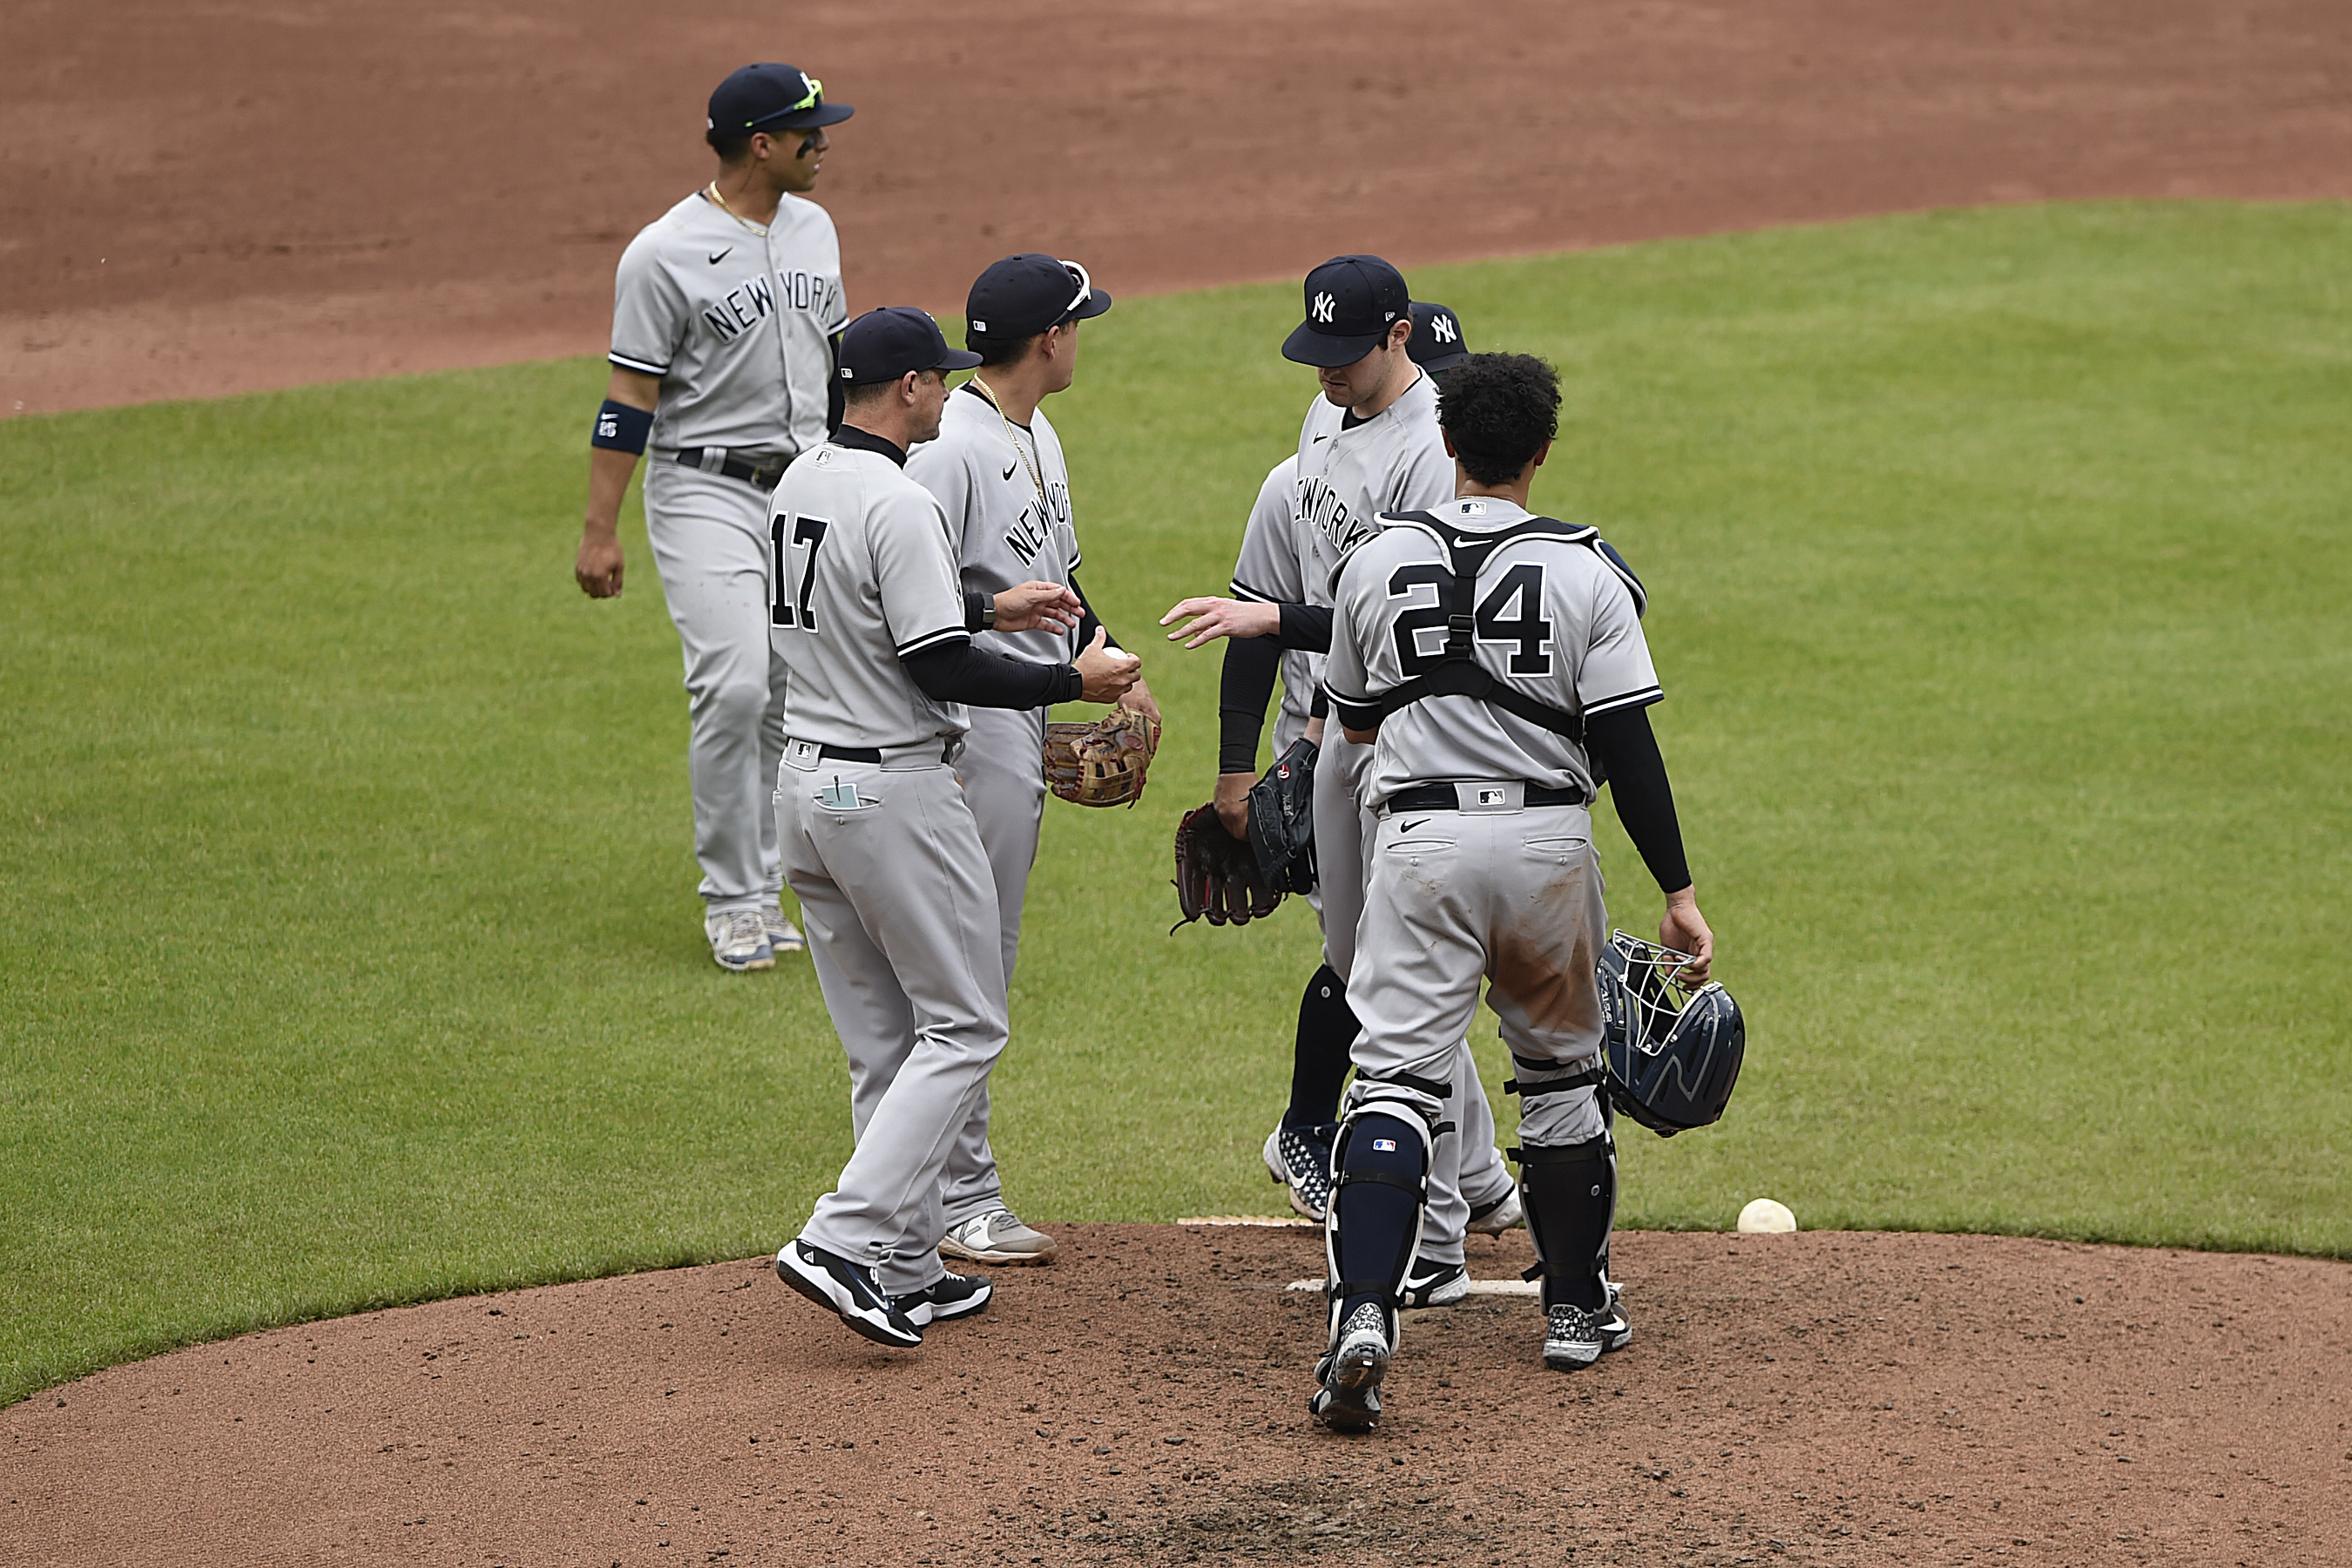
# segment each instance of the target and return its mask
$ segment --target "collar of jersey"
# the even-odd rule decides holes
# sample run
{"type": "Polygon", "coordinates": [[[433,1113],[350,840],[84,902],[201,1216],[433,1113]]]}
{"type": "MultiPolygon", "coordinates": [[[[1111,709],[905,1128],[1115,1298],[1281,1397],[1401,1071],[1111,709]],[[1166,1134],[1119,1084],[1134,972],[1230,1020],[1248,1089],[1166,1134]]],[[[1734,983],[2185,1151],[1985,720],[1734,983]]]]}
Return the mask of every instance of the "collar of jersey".
{"type": "Polygon", "coordinates": [[[833,444],[848,449],[871,452],[886,457],[902,469],[908,459],[908,453],[887,439],[845,423],[832,437],[833,444]]]}

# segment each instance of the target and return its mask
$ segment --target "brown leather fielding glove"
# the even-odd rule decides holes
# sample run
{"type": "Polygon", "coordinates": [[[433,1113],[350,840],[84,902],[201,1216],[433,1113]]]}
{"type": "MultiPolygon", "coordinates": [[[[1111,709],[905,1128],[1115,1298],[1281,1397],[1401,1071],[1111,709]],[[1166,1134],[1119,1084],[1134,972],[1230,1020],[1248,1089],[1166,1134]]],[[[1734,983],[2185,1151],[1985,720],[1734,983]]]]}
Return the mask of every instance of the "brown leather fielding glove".
{"type": "Polygon", "coordinates": [[[1104,718],[1089,723],[1048,722],[1044,745],[1044,771],[1048,788],[1058,797],[1087,806],[1132,805],[1143,794],[1148,768],[1160,741],[1160,724],[1138,710],[1116,706],[1104,718]]]}

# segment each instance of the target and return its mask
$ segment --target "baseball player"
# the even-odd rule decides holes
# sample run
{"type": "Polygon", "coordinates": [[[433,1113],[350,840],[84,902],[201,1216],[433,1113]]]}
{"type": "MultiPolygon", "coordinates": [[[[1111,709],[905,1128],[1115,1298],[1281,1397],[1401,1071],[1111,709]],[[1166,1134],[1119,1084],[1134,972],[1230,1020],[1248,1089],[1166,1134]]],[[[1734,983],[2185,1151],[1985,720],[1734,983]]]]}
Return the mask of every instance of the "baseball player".
{"type": "Polygon", "coordinates": [[[615,531],[619,506],[639,457],[651,449],[644,495],[648,538],[682,648],[691,721],[688,762],[706,932],[716,963],[733,972],[771,968],[775,952],[799,952],[803,942],[781,908],[781,877],[769,796],[781,750],[783,683],[768,639],[769,584],[779,545],[770,539],[768,497],[788,462],[824,439],[835,398],[833,342],[846,319],[837,237],[827,212],[809,200],[829,143],[825,129],[851,117],[851,106],[825,101],[820,82],[786,64],[753,64],[730,74],[710,96],[706,138],[720,162],[717,177],[638,233],[617,268],[610,385],[593,433],[590,497],[574,575],[592,598],[621,593],[625,561],[615,531]]]}
{"type": "Polygon", "coordinates": [[[1381,1416],[1380,1385],[1395,1347],[1440,1124],[1483,976],[1518,1077],[1523,1205],[1543,1279],[1546,1364],[1571,1371],[1629,1342],[1632,1331],[1605,1272],[1615,1187],[1613,1146],[1598,1083],[1602,1028],[1595,966],[1608,927],[1589,813],[1603,763],[1619,816],[1667,899],[1660,940],[1693,958],[1683,977],[1704,982],[1714,941],[1695,900],[1668,781],[1645,710],[1663,695],[1640,627],[1638,585],[1600,545],[1594,531],[1529,515],[1528,491],[1558,428],[1559,388],[1550,366],[1528,355],[1475,355],[1448,378],[1439,417],[1459,472],[1456,500],[1390,518],[1341,567],[1325,682],[1336,717],[1354,740],[1376,746],[1364,795],[1378,815],[1350,994],[1363,1026],[1338,1141],[1328,1241],[1328,1337],[1309,1409],[1331,1427],[1362,1430],[1381,1416]]]}
{"type": "MultiPolygon", "coordinates": [[[[1161,617],[1190,647],[1227,637],[1216,805],[1230,831],[1244,836],[1258,734],[1276,664],[1287,652],[1321,653],[1329,647],[1331,582],[1345,554],[1377,531],[1379,513],[1434,504],[1452,496],[1454,469],[1437,426],[1435,382],[1412,360],[1413,309],[1401,274],[1378,257],[1341,256],[1313,270],[1305,283],[1306,319],[1283,345],[1286,357],[1318,368],[1321,390],[1301,424],[1286,519],[1278,521],[1262,487],[1255,550],[1247,534],[1228,598],[1188,598],[1161,617]]],[[[1265,1163],[1301,1213],[1321,1219],[1328,1203],[1332,1121],[1359,1024],[1347,1000],[1370,830],[1359,797],[1370,748],[1321,734],[1313,805],[1325,963],[1307,982],[1296,1036],[1292,1101],[1264,1147],[1265,1163]]],[[[1466,1049],[1444,1141],[1432,1176],[1427,1227],[1410,1289],[1413,1305],[1448,1305],[1467,1294],[1463,1240],[1470,1228],[1496,1234],[1518,1221],[1517,1194],[1494,1145],[1492,1114],[1466,1049]]],[[[1433,306],[1457,345],[1461,331],[1452,312],[1433,306]]],[[[1425,340],[1441,358],[1449,347],[1433,331],[1425,340]]]]}
{"type": "MultiPolygon", "coordinates": [[[[1113,303],[1081,265],[1035,253],[1000,259],[981,274],[967,298],[967,345],[982,361],[977,374],[948,399],[938,437],[911,451],[905,471],[938,499],[958,545],[964,590],[989,597],[1028,581],[1067,584],[1079,607],[1079,624],[1062,639],[983,629],[973,639],[981,649],[1033,664],[1066,661],[1091,640],[1099,623],[1076,583],[1080,554],[1072,520],[1068,472],[1060,440],[1040,405],[1073,384],[1081,323],[1104,314],[1113,303]]],[[[1026,884],[1036,856],[1045,788],[1043,766],[1045,710],[974,708],[958,772],[991,863],[1002,926],[1003,967],[1008,989],[1015,963],[1026,884]]],[[[1023,1224],[1004,1204],[1001,1178],[987,1138],[989,1102],[984,1087],[948,1162],[945,1255],[975,1263],[1047,1263],[1057,1249],[1052,1238],[1023,1224]]],[[[1159,718],[1149,689],[1139,679],[1120,700],[1159,718]]]]}
{"type": "Polygon", "coordinates": [[[1025,710],[1067,700],[1115,701],[1133,686],[1138,662],[1097,633],[1070,662],[1015,659],[972,645],[979,628],[1065,630],[1076,621],[1076,597],[1065,584],[1037,581],[987,597],[962,588],[954,537],[936,498],[902,471],[908,447],[936,436],[948,393],[943,372],[977,365],[980,356],[950,349],[929,315],[893,307],[852,322],[837,350],[846,404],[837,434],[793,461],[773,495],[773,530],[781,548],[772,612],[774,642],[787,672],[784,751],[773,797],[784,873],[801,901],[821,991],[849,1058],[856,1147],[837,1183],[776,1259],[782,1279],[869,1340],[900,1347],[919,1343],[927,1323],[981,1310],[992,1291],[986,1279],[949,1273],[941,1262],[943,1173],[1006,1039],[1002,924],[988,853],[955,770],[972,706],[1025,710]]]}

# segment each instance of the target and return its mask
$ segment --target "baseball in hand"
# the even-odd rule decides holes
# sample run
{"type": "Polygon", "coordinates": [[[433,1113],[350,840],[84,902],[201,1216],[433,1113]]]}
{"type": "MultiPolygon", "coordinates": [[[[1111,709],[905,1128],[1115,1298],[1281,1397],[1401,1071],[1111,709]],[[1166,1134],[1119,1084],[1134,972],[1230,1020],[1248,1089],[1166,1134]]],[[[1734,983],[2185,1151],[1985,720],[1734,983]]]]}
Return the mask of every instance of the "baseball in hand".
{"type": "Polygon", "coordinates": [[[1748,1202],[1738,1214],[1736,1229],[1742,1234],[1784,1234],[1796,1232],[1799,1227],[1793,1213],[1785,1205],[1768,1197],[1760,1197],[1748,1202]]]}

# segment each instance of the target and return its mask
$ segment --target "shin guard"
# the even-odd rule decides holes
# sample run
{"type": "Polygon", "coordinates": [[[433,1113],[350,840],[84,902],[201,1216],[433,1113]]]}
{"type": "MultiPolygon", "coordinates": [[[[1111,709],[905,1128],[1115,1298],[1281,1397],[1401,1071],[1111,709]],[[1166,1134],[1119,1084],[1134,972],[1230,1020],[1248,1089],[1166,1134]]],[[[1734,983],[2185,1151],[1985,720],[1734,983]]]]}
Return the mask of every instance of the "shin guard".
{"type": "Polygon", "coordinates": [[[1360,1106],[1341,1121],[1335,1151],[1335,1184],[1327,1225],[1328,1344],[1337,1346],[1341,1323],[1362,1303],[1377,1302],[1387,1319],[1389,1345],[1396,1344],[1400,1293],[1418,1250],[1430,1156],[1430,1131],[1409,1106],[1391,1101],[1360,1106]]]}
{"type": "Polygon", "coordinates": [[[1309,978],[1299,1005],[1294,1053],[1294,1070],[1289,1104],[1283,1124],[1296,1128],[1329,1124],[1336,1120],[1340,1093],[1351,1066],[1350,1049],[1361,1027],[1348,1001],[1345,984],[1328,965],[1323,965],[1309,978]]]}
{"type": "Polygon", "coordinates": [[[1543,1279],[1542,1299],[1546,1308],[1561,1302],[1597,1311],[1607,1307],[1606,1265],[1615,1201],[1615,1164],[1612,1141],[1605,1131],[1601,1137],[1566,1147],[1512,1150],[1522,1165],[1522,1200],[1538,1263],[1527,1277],[1543,1279]]]}

